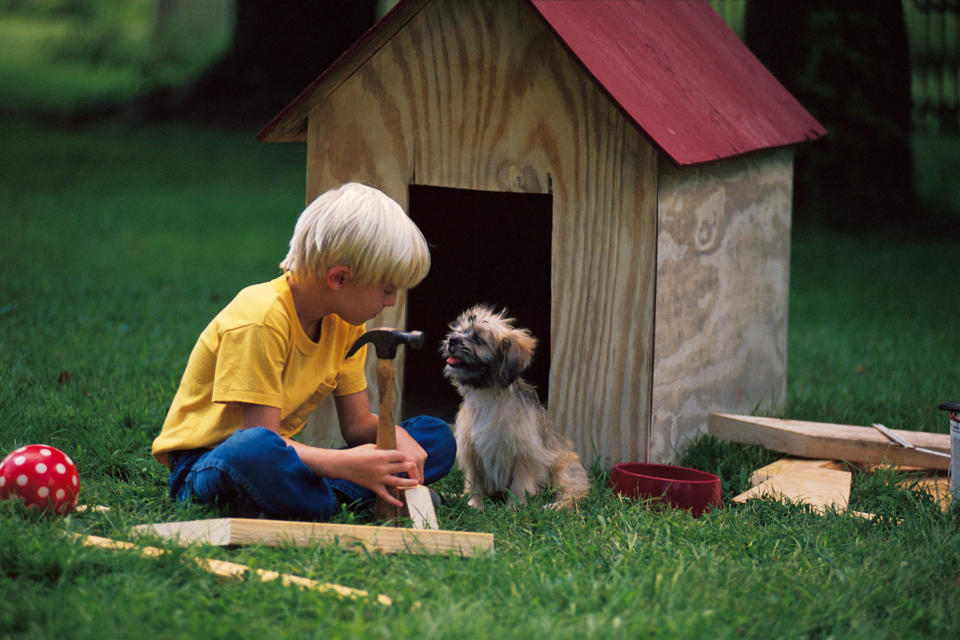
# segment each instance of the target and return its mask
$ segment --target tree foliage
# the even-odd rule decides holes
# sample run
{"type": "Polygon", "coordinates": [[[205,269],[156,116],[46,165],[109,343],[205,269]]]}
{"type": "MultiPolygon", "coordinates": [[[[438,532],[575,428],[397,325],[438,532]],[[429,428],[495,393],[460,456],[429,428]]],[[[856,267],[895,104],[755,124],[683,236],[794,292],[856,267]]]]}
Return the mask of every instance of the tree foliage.
{"type": "Polygon", "coordinates": [[[815,222],[861,229],[910,222],[917,214],[913,205],[913,167],[910,145],[911,109],[909,54],[901,0],[851,0],[839,3],[828,0],[750,0],[747,11],[745,41],[767,67],[829,131],[824,142],[799,147],[796,168],[797,223],[815,222]]]}
{"type": "Polygon", "coordinates": [[[222,121],[257,122],[266,123],[353,43],[376,21],[377,0],[234,0],[235,28],[231,44],[222,58],[186,86],[163,90],[138,101],[138,107],[153,116],[194,115],[212,117],[222,121]]]}

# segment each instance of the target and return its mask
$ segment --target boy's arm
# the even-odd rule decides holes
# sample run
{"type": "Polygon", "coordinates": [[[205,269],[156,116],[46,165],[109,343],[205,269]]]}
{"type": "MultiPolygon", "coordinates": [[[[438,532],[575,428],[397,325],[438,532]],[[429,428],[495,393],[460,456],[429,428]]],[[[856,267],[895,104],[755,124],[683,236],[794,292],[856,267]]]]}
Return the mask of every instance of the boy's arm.
{"type": "MultiPolygon", "coordinates": [[[[386,486],[408,487],[417,485],[418,480],[413,477],[417,469],[417,463],[411,456],[400,450],[379,450],[372,444],[339,450],[314,447],[284,438],[285,443],[294,448],[303,463],[319,476],[346,479],[371,490],[396,506],[401,507],[402,503],[391,496],[387,490],[386,486]],[[408,473],[409,478],[398,477],[399,473],[408,473]]],[[[280,408],[262,405],[242,404],[243,424],[244,429],[260,426],[279,433],[280,417],[280,408]]]]}
{"type": "MultiPolygon", "coordinates": [[[[364,443],[375,443],[379,418],[371,409],[366,391],[361,391],[356,393],[335,397],[335,402],[342,435],[349,446],[353,446],[364,443]]],[[[404,428],[396,425],[397,449],[407,453],[415,460],[417,467],[416,473],[408,474],[419,482],[423,482],[424,472],[424,465],[428,454],[413,437],[408,434],[404,428]]]]}

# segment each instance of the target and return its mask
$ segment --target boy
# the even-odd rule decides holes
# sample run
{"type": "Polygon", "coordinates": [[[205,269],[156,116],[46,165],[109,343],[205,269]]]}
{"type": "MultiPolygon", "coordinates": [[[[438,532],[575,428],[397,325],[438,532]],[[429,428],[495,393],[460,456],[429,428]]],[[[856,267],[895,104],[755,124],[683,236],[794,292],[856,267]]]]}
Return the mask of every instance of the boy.
{"type": "Polygon", "coordinates": [[[305,208],[295,226],[288,254],[280,265],[283,275],[267,283],[247,287],[214,318],[196,343],[161,432],[151,447],[154,458],[170,467],[170,493],[173,500],[226,504],[234,515],[265,515],[272,518],[326,520],[343,504],[379,496],[397,506],[402,506],[386,489],[433,482],[451,470],[457,447],[446,422],[421,415],[397,426],[397,450],[380,450],[375,447],[377,420],[368,403],[364,371],[365,347],[346,360],[345,353],[365,330],[365,322],[396,302],[398,290],[414,286],[429,272],[430,254],[422,234],[397,203],[377,189],[351,182],[322,195],[305,208]],[[303,428],[309,414],[332,392],[341,432],[349,448],[333,450],[308,446],[289,439],[303,428]]]}

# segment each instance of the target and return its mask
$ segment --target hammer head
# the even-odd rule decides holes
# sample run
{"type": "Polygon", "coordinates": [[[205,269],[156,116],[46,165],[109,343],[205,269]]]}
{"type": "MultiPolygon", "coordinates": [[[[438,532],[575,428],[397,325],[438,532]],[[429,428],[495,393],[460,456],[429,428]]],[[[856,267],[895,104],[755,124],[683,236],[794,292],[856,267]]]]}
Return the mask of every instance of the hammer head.
{"type": "Polygon", "coordinates": [[[424,335],[422,331],[413,331],[407,332],[386,328],[377,328],[364,333],[351,347],[345,357],[350,357],[365,344],[372,344],[375,348],[378,359],[394,359],[399,345],[407,345],[412,348],[421,348],[424,343],[424,335]]]}

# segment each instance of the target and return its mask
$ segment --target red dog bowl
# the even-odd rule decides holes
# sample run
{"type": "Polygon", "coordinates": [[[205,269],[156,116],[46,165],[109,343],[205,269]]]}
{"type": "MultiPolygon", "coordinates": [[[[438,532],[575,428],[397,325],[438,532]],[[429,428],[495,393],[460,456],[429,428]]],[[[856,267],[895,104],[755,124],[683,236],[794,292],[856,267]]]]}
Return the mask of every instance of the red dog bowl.
{"type": "Polygon", "coordinates": [[[699,517],[704,511],[721,504],[721,479],[714,474],[690,468],[668,465],[644,463],[622,463],[614,465],[611,472],[609,486],[618,493],[633,499],[661,499],[675,507],[690,510],[694,517],[699,517]]]}

